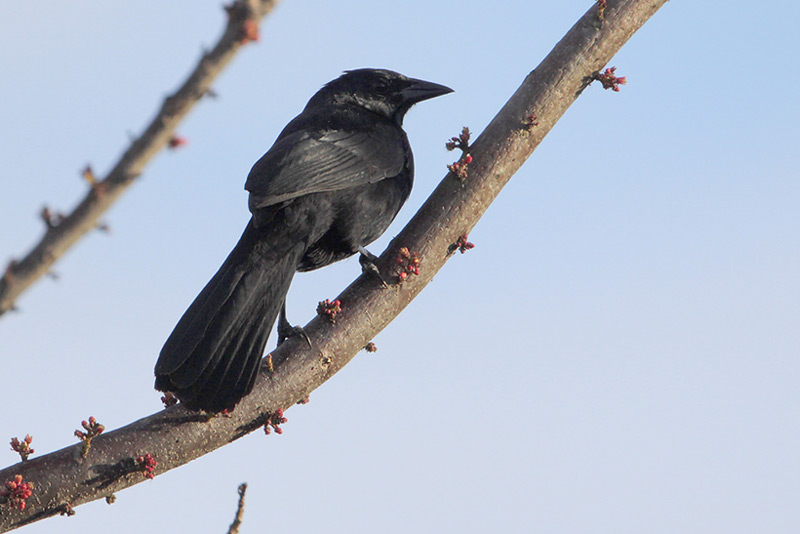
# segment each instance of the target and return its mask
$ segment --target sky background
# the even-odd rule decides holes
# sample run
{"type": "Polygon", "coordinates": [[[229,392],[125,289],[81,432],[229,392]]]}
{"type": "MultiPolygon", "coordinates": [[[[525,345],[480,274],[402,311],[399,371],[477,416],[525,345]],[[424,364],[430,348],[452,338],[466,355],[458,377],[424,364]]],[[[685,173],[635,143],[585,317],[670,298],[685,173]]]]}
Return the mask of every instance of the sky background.
{"type": "MultiPolygon", "coordinates": [[[[668,2],[611,62],[628,81],[619,94],[589,86],[469,234],[476,248],[452,259],[418,298],[375,341],[379,351],[362,354],[311,396],[311,403],[289,409],[283,435],[253,434],[180,468],[122,492],[112,507],[101,501],[79,507],[74,518],[53,518],[24,528],[32,533],[139,532],[151,527],[177,532],[225,533],[234,515],[238,483],[249,482],[242,532],[521,533],[794,533],[800,531],[800,151],[796,25],[799,3],[732,1],[723,3],[676,1],[668,2]]],[[[92,414],[110,430],[161,409],[159,394],[152,390],[152,366],[175,322],[233,247],[249,217],[243,183],[250,168],[319,87],[347,68],[384,67],[453,87],[456,93],[414,107],[405,122],[418,164],[415,189],[391,229],[370,248],[379,254],[429,194],[454,158],[443,145],[466,124],[477,134],[592,2],[364,1],[283,0],[261,26],[261,41],[243,50],[213,86],[220,98],[201,102],[178,131],[190,144],[159,156],[105,217],[112,234],[91,233],[54,266],[60,280],[42,279],[18,300],[19,312],[0,316],[0,369],[4,400],[0,409],[0,441],[31,433],[37,455],[70,445],[79,422],[92,414]]],[[[213,46],[225,23],[219,1],[4,2],[0,22],[0,229],[0,262],[25,254],[43,232],[39,209],[70,210],[87,190],[78,172],[88,163],[102,176],[195,64],[203,47],[213,46]]],[[[290,320],[303,325],[313,317],[317,301],[335,296],[361,271],[353,258],[324,270],[296,276],[289,297],[290,320]]],[[[0,466],[17,462],[15,453],[0,451],[0,466]]]]}

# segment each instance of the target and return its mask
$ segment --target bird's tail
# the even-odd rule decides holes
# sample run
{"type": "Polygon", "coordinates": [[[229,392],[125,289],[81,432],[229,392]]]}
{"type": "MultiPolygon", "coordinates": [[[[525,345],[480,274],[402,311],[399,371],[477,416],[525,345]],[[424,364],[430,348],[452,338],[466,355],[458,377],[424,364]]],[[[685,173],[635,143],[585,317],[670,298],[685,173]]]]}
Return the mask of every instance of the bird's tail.
{"type": "Polygon", "coordinates": [[[252,390],[266,343],[275,320],[284,302],[292,278],[305,247],[297,241],[286,250],[276,250],[274,243],[281,241],[269,239],[269,229],[256,228],[251,220],[236,246],[215,275],[186,311],[165,343],[155,367],[155,389],[172,392],[188,407],[214,412],[230,409],[252,390]]]}

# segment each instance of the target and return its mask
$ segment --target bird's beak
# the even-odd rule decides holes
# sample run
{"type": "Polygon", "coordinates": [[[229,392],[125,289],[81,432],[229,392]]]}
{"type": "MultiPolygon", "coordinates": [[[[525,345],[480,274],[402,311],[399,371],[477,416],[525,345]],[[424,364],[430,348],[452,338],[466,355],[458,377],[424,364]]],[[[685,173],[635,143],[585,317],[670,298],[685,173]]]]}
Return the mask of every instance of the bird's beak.
{"type": "Polygon", "coordinates": [[[410,85],[401,91],[402,96],[404,101],[412,104],[443,95],[454,92],[451,88],[431,82],[411,78],[413,79],[409,79],[410,85]]]}

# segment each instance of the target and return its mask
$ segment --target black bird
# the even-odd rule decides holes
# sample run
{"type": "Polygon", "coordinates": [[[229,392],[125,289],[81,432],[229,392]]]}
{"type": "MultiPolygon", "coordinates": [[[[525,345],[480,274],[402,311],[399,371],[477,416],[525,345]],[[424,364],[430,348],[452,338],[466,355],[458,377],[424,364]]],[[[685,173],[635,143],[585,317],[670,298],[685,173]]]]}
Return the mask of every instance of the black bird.
{"type": "Polygon", "coordinates": [[[172,392],[188,407],[214,412],[230,409],[252,390],[269,334],[279,313],[279,342],[301,329],[291,327],[285,317],[285,300],[294,272],[314,270],[359,252],[372,259],[363,247],[378,238],[392,222],[411,191],[414,171],[412,151],[402,125],[404,115],[415,103],[452,92],[449,87],[404,76],[390,70],[360,69],[349,71],[324,86],[310,100],[303,111],[284,128],[271,148],[255,163],[246,180],[251,218],[242,236],[221,267],[188,308],[165,343],[155,367],[155,389],[172,392]]]}

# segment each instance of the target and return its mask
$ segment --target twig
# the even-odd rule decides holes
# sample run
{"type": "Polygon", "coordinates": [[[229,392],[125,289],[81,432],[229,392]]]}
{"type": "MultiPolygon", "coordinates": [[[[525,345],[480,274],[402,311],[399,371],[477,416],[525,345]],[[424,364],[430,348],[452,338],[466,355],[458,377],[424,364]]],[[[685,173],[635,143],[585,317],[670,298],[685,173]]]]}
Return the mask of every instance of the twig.
{"type": "Polygon", "coordinates": [[[23,512],[18,510],[12,515],[0,515],[0,533],[58,513],[56,503],[69,502],[74,508],[143,481],[142,473],[125,468],[140,451],[147,451],[159,460],[159,474],[182,465],[264,426],[271,414],[289,409],[336,373],[405,308],[453,255],[446,254],[454,236],[468,233],[502,188],[590,81],[590,74],[600,69],[667,0],[608,0],[604,23],[597,28],[595,8],[580,19],[537,68],[527,78],[471,148],[476,161],[465,184],[446,177],[408,225],[389,246],[378,261],[381,271],[391,268],[401,245],[418,252],[424,263],[424,270],[393,290],[384,289],[364,274],[336,298],[345,303],[335,323],[318,316],[303,328],[314,341],[313,350],[301,339],[290,339],[272,352],[273,372],[260,372],[254,390],[228,416],[211,418],[188,410],[179,404],[95,438],[91,454],[81,462],[79,444],[0,470],[0,480],[9,480],[18,474],[37,482],[37,493],[23,512]],[[526,132],[522,120],[535,112],[540,124],[532,131],[526,132]]]}
{"type": "Polygon", "coordinates": [[[239,534],[239,528],[241,524],[244,511],[244,503],[245,495],[247,487],[247,483],[242,483],[238,488],[238,492],[239,496],[237,509],[235,517],[228,530],[228,534],[239,534]]]}
{"type": "Polygon", "coordinates": [[[170,142],[178,125],[197,101],[209,91],[214,80],[242,46],[257,37],[257,22],[272,9],[279,0],[237,0],[225,9],[228,13],[228,22],[223,34],[213,49],[203,54],[198,64],[181,87],[164,101],[161,108],[142,135],[135,139],[105,178],[99,179],[92,174],[87,194],[71,213],[58,218],[57,224],[48,223],[43,237],[23,259],[13,260],[0,280],[0,315],[14,308],[14,302],[23,291],[49,271],[52,264],[83,236],[98,226],[98,220],[121,194],[140,176],[148,162],[170,142]]]}

